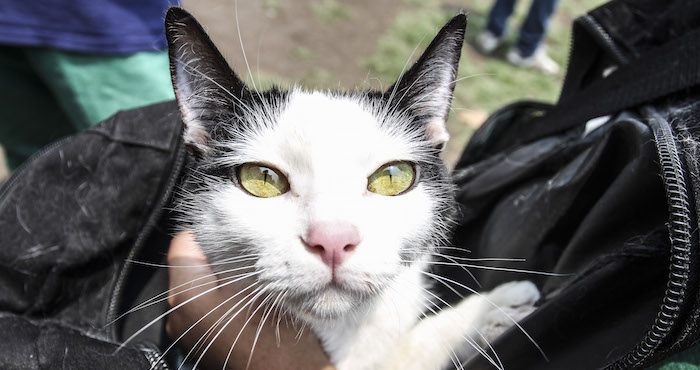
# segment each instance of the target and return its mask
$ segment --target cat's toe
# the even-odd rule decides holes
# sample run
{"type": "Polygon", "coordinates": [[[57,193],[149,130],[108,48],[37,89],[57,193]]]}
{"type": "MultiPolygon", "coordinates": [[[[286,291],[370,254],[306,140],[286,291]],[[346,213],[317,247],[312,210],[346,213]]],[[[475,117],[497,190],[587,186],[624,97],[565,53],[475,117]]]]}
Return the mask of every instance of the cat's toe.
{"type": "Polygon", "coordinates": [[[508,307],[533,306],[540,298],[540,294],[535,284],[529,281],[513,281],[502,284],[487,294],[490,301],[502,308],[508,307]]]}
{"type": "Polygon", "coordinates": [[[535,303],[539,300],[540,296],[539,290],[532,282],[526,281],[515,281],[503,284],[491,291],[487,296],[490,302],[490,307],[483,317],[483,325],[480,329],[481,334],[485,340],[490,341],[494,339],[516,323],[526,317],[535,310],[535,303]]]}

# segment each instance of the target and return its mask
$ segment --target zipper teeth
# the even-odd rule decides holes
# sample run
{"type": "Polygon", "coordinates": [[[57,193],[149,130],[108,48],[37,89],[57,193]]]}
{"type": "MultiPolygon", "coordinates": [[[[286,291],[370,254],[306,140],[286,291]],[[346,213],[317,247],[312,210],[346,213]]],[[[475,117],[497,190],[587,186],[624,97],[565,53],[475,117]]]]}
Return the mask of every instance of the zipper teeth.
{"type": "Polygon", "coordinates": [[[653,132],[657,146],[661,169],[661,174],[665,185],[669,211],[669,219],[668,226],[671,245],[671,255],[667,287],[659,311],[652,327],[647,333],[642,341],[629,353],[613,364],[608,368],[619,369],[642,366],[644,360],[654,352],[668,335],[677,323],[682,306],[686,299],[686,286],[689,278],[690,270],[691,229],[690,224],[689,204],[684,177],[673,134],[668,123],[649,107],[644,107],[643,111],[649,119],[649,124],[653,132]]]}
{"type": "Polygon", "coordinates": [[[164,370],[168,370],[169,368],[167,364],[159,352],[155,350],[150,348],[143,347],[139,349],[144,353],[144,355],[151,365],[150,370],[159,369],[164,370]]]}
{"type": "Polygon", "coordinates": [[[629,63],[629,59],[617,45],[612,38],[602,26],[596,21],[594,17],[589,14],[585,14],[577,19],[595,39],[602,43],[605,49],[606,50],[611,53],[614,58],[616,63],[623,65],[629,63]]]}
{"type": "MultiPolygon", "coordinates": [[[[166,191],[162,193],[158,204],[154,206],[153,211],[147,220],[128,255],[126,260],[133,260],[145,243],[147,237],[159,219],[163,208],[169,199],[182,168],[185,158],[185,151],[182,147],[182,135],[177,135],[177,143],[175,147],[177,152],[175,160],[171,168],[170,178],[166,184],[166,191]]],[[[106,320],[105,322],[113,322],[117,316],[119,307],[121,303],[121,294],[131,269],[132,264],[126,263],[122,268],[117,279],[113,292],[110,298],[106,320]]],[[[116,337],[115,325],[109,325],[107,328],[107,335],[114,340],[119,340],[116,337]]]]}

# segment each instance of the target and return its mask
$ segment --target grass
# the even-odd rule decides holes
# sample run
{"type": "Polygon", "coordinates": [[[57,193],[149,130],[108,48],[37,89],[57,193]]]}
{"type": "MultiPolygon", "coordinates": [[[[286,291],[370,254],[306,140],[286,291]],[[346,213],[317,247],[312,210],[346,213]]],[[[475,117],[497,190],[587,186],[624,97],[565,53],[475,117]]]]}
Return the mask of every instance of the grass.
{"type": "MultiPolygon", "coordinates": [[[[484,26],[493,0],[473,0],[458,2],[469,6],[462,10],[468,14],[466,45],[463,49],[458,78],[462,79],[455,88],[452,110],[448,123],[451,139],[444,156],[447,163],[453,165],[473,132],[487,114],[511,102],[526,99],[554,103],[560,91],[569,52],[572,22],[576,17],[602,4],[608,0],[593,0],[561,1],[550,23],[547,41],[548,54],[561,66],[562,72],[557,76],[546,76],[539,72],[515,67],[504,61],[504,55],[515,42],[518,29],[527,12],[531,1],[519,1],[510,22],[510,39],[492,56],[481,55],[473,46],[476,36],[484,26]]],[[[369,76],[378,79],[380,85],[388,86],[393,83],[407,64],[409,57],[413,53],[411,61],[416,59],[446,21],[461,10],[445,6],[442,0],[401,0],[401,9],[386,32],[378,38],[375,54],[357,62],[361,68],[369,71],[369,76]]],[[[316,19],[330,24],[339,21],[358,21],[352,8],[335,0],[317,0],[309,5],[316,19]]],[[[337,87],[337,79],[333,72],[320,69],[310,73],[298,82],[308,87],[322,88],[337,87]]],[[[311,60],[315,57],[308,49],[298,48],[293,51],[293,57],[303,60],[311,60]]]]}
{"type": "MultiPolygon", "coordinates": [[[[463,147],[477,125],[463,117],[474,117],[471,113],[490,112],[504,105],[517,100],[528,99],[554,103],[557,99],[565,72],[557,76],[546,76],[538,72],[514,67],[504,60],[505,53],[515,42],[517,32],[512,32],[507,42],[491,57],[484,56],[473,48],[475,37],[484,26],[493,1],[474,0],[466,3],[470,7],[463,9],[468,15],[468,23],[466,41],[469,46],[464,47],[458,76],[463,79],[456,86],[452,113],[448,122],[448,129],[453,137],[444,157],[451,164],[455,163],[463,147]]],[[[406,9],[399,13],[391,27],[378,41],[376,53],[361,63],[385,84],[391,83],[404,67],[407,58],[418,45],[418,50],[414,55],[414,60],[433,38],[440,26],[461,9],[445,7],[438,0],[403,0],[406,9]]],[[[606,0],[581,0],[575,2],[563,1],[551,20],[547,42],[548,53],[565,71],[569,51],[572,21],[578,16],[602,4],[606,0]]],[[[517,31],[521,21],[525,18],[530,2],[520,0],[510,21],[511,31],[517,31]]],[[[478,117],[487,116],[482,113],[478,117]]]]}
{"type": "Polygon", "coordinates": [[[333,24],[337,22],[352,19],[355,15],[351,7],[336,0],[319,0],[321,1],[316,1],[309,4],[310,9],[315,18],[328,24],[333,24]]]}

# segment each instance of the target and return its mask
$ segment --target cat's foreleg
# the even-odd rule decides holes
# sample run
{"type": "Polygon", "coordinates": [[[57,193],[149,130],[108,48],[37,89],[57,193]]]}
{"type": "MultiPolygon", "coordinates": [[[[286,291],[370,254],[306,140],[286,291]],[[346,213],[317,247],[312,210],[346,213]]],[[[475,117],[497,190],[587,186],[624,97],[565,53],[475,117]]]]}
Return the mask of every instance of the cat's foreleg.
{"type": "Polygon", "coordinates": [[[484,352],[481,348],[533,311],[535,302],[540,298],[539,292],[533,283],[526,281],[504,283],[490,292],[471,295],[455,306],[442,309],[438,314],[426,317],[417,324],[402,341],[398,349],[387,364],[386,369],[440,369],[451,364],[459,368],[458,358],[465,359],[480,351],[484,352]]]}

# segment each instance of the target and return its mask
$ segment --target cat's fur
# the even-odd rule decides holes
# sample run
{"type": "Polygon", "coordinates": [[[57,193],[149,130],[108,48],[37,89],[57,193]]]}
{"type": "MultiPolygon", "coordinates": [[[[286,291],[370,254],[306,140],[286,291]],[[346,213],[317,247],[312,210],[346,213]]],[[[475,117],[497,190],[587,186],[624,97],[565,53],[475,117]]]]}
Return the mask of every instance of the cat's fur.
{"type": "MultiPolygon", "coordinates": [[[[248,258],[222,266],[226,268],[251,266],[251,284],[262,288],[258,301],[276,302],[281,311],[309,326],[321,341],[332,362],[341,369],[419,369],[438,368],[452,363],[455,355],[473,351],[514,323],[503,311],[518,319],[529,312],[539,293],[531,283],[509,283],[485,295],[473,295],[455,307],[421,318],[435,309],[425,273],[432,253],[447,241],[456,208],[452,183],[438,155],[448,138],[445,123],[449,110],[466,24],[466,17],[458,14],[440,32],[418,61],[388,91],[318,92],[300,89],[257,91],[246,86],[229,67],[198,23],[182,9],[171,8],[165,17],[175,91],[185,125],[184,139],[195,159],[180,200],[188,228],[192,229],[210,262],[218,263],[242,256],[248,258]],[[342,264],[330,268],[304,243],[312,228],[337,221],[351,226],[361,238],[342,264]],[[257,198],[242,190],[235,170],[244,163],[262,163],[278,169],[289,179],[290,191],[274,198],[257,198]],[[367,191],[367,178],[381,165],[399,160],[414,163],[419,177],[410,190],[397,196],[383,196],[367,191]]],[[[332,234],[332,226],[323,230],[332,234]]]]}

